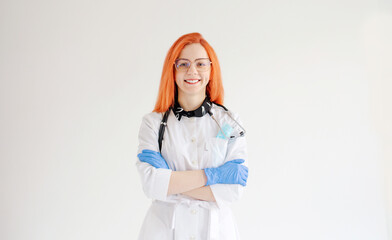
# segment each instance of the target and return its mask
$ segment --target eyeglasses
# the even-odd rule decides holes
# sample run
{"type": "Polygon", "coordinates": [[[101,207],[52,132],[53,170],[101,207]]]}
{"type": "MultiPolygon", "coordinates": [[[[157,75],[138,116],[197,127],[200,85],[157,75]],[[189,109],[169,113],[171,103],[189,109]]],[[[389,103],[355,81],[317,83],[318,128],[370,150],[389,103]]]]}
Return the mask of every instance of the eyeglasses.
{"type": "MultiPolygon", "coordinates": [[[[196,70],[200,72],[208,71],[210,68],[212,62],[211,62],[209,58],[199,58],[194,61],[195,63],[196,70]]],[[[192,63],[190,60],[180,58],[175,60],[174,64],[177,70],[178,71],[183,72],[187,72],[189,69],[192,63]]]]}

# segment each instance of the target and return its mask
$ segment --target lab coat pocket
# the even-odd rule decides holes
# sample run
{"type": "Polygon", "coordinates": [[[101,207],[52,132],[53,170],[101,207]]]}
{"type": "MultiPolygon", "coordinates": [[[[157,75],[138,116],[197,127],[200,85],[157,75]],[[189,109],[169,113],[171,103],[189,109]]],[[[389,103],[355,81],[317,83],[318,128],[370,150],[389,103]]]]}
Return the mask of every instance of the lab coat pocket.
{"type": "Polygon", "coordinates": [[[217,138],[215,137],[216,138],[211,138],[206,141],[205,146],[205,151],[206,159],[208,160],[207,165],[207,167],[218,167],[224,164],[225,159],[227,150],[228,139],[217,138]]]}

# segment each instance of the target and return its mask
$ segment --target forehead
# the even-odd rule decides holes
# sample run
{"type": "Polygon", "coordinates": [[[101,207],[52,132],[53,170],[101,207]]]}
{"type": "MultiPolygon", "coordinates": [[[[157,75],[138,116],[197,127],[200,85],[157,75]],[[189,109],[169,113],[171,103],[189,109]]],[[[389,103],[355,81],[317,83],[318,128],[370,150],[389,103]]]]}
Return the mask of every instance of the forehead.
{"type": "Polygon", "coordinates": [[[207,52],[204,48],[200,43],[193,43],[185,46],[181,52],[178,58],[183,58],[188,59],[192,61],[199,58],[208,58],[208,56],[207,52]]]}

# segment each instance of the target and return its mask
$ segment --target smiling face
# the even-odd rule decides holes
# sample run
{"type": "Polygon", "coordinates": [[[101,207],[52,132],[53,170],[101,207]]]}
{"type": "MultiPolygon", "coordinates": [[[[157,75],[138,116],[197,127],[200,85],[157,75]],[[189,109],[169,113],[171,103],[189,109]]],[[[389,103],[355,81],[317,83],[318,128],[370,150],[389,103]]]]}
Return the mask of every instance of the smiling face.
{"type": "Polygon", "coordinates": [[[178,88],[178,97],[193,96],[198,95],[204,98],[206,91],[206,87],[209,81],[211,69],[207,71],[200,71],[200,72],[196,69],[195,62],[196,59],[209,58],[207,53],[203,46],[199,43],[191,43],[193,44],[186,45],[181,52],[178,58],[191,60],[191,64],[188,70],[183,72],[176,70],[175,73],[175,78],[176,84],[178,88]]]}

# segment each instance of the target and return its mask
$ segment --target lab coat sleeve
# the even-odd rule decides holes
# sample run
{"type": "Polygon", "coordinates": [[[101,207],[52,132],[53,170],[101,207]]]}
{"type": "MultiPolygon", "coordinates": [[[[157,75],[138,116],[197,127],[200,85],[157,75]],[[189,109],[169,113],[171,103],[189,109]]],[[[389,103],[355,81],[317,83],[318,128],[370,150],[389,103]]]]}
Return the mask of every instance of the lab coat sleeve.
{"type": "MultiPolygon", "coordinates": [[[[244,186],[237,184],[216,184],[210,186],[218,206],[220,208],[227,204],[240,200],[243,194],[244,186]]],[[[225,162],[230,161],[236,159],[243,159],[246,161],[242,164],[248,167],[247,145],[245,137],[240,137],[229,141],[227,149],[227,153],[225,158],[225,162]]],[[[242,122],[239,119],[237,114],[232,116],[243,126],[242,122]]]]}
{"type": "MultiPolygon", "coordinates": [[[[141,161],[137,158],[136,164],[141,180],[144,192],[148,198],[155,199],[163,201],[167,199],[167,195],[171,173],[173,170],[169,169],[156,168],[147,163],[141,161]]],[[[161,114],[155,113],[151,113],[144,116],[142,122],[139,132],[138,140],[139,139],[138,153],[141,153],[143,149],[148,149],[159,152],[158,139],[158,135],[161,118],[161,114]]]]}

